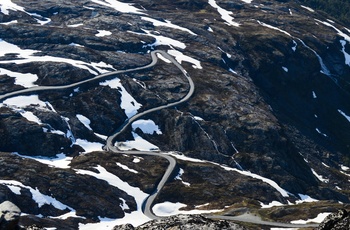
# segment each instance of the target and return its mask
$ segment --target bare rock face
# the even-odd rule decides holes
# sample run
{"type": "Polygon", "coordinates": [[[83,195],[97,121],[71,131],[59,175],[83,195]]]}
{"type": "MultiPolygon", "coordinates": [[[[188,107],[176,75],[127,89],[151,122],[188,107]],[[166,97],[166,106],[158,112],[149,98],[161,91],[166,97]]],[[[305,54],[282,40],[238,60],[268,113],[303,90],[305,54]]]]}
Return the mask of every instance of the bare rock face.
{"type": "Polygon", "coordinates": [[[325,219],[320,225],[317,229],[318,230],[343,230],[350,229],[350,215],[346,210],[342,209],[343,210],[340,210],[336,213],[331,214],[327,217],[325,219]]]}
{"type": "Polygon", "coordinates": [[[236,224],[225,221],[218,221],[209,219],[201,215],[176,215],[178,216],[173,216],[162,219],[154,220],[138,227],[134,227],[130,224],[118,226],[114,226],[113,230],[142,230],[149,229],[147,230],[168,229],[176,230],[185,229],[196,229],[219,230],[244,230],[245,228],[236,224]]]}
{"type": "Polygon", "coordinates": [[[21,211],[16,205],[9,201],[4,201],[4,202],[0,204],[0,229],[3,230],[12,230],[19,229],[18,226],[21,211]]]}

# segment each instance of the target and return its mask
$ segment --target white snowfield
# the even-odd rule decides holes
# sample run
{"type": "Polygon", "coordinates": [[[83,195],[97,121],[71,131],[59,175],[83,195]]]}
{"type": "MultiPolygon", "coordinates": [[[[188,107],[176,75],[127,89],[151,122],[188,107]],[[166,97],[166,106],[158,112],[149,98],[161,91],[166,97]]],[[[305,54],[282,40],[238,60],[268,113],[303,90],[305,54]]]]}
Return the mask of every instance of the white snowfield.
{"type": "Polygon", "coordinates": [[[233,12],[225,10],[225,9],[219,6],[215,0],[208,0],[208,2],[213,8],[217,9],[218,13],[220,14],[222,19],[225,21],[227,25],[238,27],[240,26],[240,24],[236,22],[234,22],[234,18],[231,16],[233,13],[233,12]]]}
{"type": "Polygon", "coordinates": [[[97,75],[103,73],[109,72],[111,69],[115,70],[112,65],[107,64],[103,62],[96,63],[96,62],[89,63],[78,60],[76,60],[65,58],[51,56],[47,55],[43,56],[34,56],[34,54],[42,52],[38,50],[25,49],[21,49],[19,46],[12,44],[0,39],[0,45],[1,49],[0,52],[0,56],[4,56],[10,53],[18,53],[17,57],[22,59],[14,60],[10,60],[0,61],[0,63],[10,63],[21,64],[35,62],[58,62],[70,64],[78,68],[88,70],[92,74],[97,75]],[[98,72],[94,71],[97,70],[98,72]]]}

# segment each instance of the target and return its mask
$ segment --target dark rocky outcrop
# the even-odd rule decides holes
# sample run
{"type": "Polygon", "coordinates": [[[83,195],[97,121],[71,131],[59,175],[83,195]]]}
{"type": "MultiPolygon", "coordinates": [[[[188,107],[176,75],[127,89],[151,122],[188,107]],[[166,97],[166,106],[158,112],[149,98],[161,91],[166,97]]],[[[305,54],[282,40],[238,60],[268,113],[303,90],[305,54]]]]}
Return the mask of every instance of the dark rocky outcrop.
{"type": "Polygon", "coordinates": [[[346,210],[342,209],[335,213],[333,213],[326,217],[316,230],[343,230],[350,229],[350,215],[346,210]]]}
{"type": "Polygon", "coordinates": [[[247,229],[237,224],[231,222],[225,221],[220,221],[212,220],[200,215],[176,215],[178,216],[173,216],[156,220],[151,221],[138,227],[134,227],[130,224],[123,225],[114,227],[113,230],[140,230],[147,229],[147,230],[166,229],[178,230],[185,229],[193,229],[228,230],[242,230],[247,229]]]}

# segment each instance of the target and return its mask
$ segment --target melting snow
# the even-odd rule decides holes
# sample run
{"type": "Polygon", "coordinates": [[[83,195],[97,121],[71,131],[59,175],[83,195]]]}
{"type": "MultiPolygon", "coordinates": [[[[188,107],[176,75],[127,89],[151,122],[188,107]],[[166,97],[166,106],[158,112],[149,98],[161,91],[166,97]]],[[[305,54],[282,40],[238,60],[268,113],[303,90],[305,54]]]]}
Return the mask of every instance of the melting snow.
{"type": "Polygon", "coordinates": [[[173,24],[169,20],[165,20],[165,22],[160,21],[152,18],[146,17],[141,17],[141,19],[147,21],[152,22],[154,26],[160,26],[167,27],[184,31],[193,35],[198,35],[196,34],[190,30],[186,28],[173,24]]]}
{"type": "Polygon", "coordinates": [[[25,11],[24,7],[18,5],[14,3],[10,0],[1,0],[0,5],[2,14],[9,15],[9,10],[16,11],[20,11],[25,13],[33,17],[39,24],[43,25],[48,23],[52,20],[35,13],[30,13],[26,11],[25,11]]]}
{"type": "Polygon", "coordinates": [[[345,64],[350,66],[350,54],[348,54],[345,50],[346,41],[344,40],[340,40],[340,42],[342,46],[342,51],[344,55],[345,59],[345,64]]]}
{"type": "Polygon", "coordinates": [[[298,194],[301,200],[296,201],[296,204],[305,203],[317,202],[318,200],[315,199],[310,197],[310,196],[302,194],[298,194]]]}
{"type": "Polygon", "coordinates": [[[304,220],[299,220],[291,221],[292,224],[301,224],[316,223],[320,223],[330,214],[332,213],[326,212],[324,213],[319,213],[318,216],[312,219],[304,220]]]}
{"type": "Polygon", "coordinates": [[[121,190],[134,197],[137,204],[137,211],[130,213],[125,213],[125,217],[120,219],[116,219],[100,218],[101,222],[94,224],[79,224],[79,229],[82,230],[106,229],[110,229],[114,226],[129,223],[133,223],[134,227],[140,225],[150,220],[149,218],[145,216],[142,212],[142,204],[144,200],[149,196],[137,187],[130,186],[127,182],[122,181],[120,178],[109,172],[104,168],[99,165],[95,168],[100,172],[98,173],[90,171],[79,169],[75,171],[79,174],[89,175],[98,178],[96,179],[104,180],[112,186],[116,187],[121,190]]]}
{"type": "Polygon", "coordinates": [[[329,70],[324,63],[323,60],[317,52],[310,47],[305,44],[301,39],[298,39],[303,45],[305,47],[311,51],[315,54],[319,61],[320,67],[321,65],[321,70],[320,72],[326,75],[332,79],[333,79],[329,70]]]}
{"type": "Polygon", "coordinates": [[[103,144],[102,144],[98,142],[90,142],[86,140],[77,138],[79,139],[76,139],[74,144],[81,146],[85,151],[84,153],[86,153],[96,151],[103,151],[103,144]]]}
{"type": "Polygon", "coordinates": [[[316,173],[317,172],[313,169],[311,169],[313,174],[317,177],[317,179],[321,181],[321,182],[328,183],[329,181],[329,179],[327,179],[323,178],[323,176],[316,173]]]}
{"type": "Polygon", "coordinates": [[[14,3],[13,4],[11,0],[1,0],[0,4],[1,8],[1,12],[6,15],[9,15],[9,10],[18,11],[20,11],[25,12],[24,7],[22,7],[14,3]]]}
{"type": "Polygon", "coordinates": [[[295,53],[297,46],[297,42],[293,40],[293,43],[294,47],[293,45],[292,49],[295,53]]]}
{"type": "Polygon", "coordinates": [[[311,12],[315,12],[312,8],[305,6],[301,5],[301,7],[311,12]]]}
{"type": "Polygon", "coordinates": [[[257,21],[258,23],[263,26],[268,28],[276,30],[285,34],[289,36],[291,36],[289,33],[283,30],[278,28],[262,22],[261,23],[258,19],[257,21]]]}
{"type": "Polygon", "coordinates": [[[339,109],[338,108],[338,112],[342,115],[350,122],[350,116],[349,116],[339,109]]]}
{"type": "Polygon", "coordinates": [[[94,34],[96,35],[94,36],[101,37],[112,35],[112,32],[104,30],[98,30],[98,34],[94,34]]]}
{"type": "Polygon", "coordinates": [[[142,105],[137,102],[126,90],[122,85],[119,78],[115,78],[115,79],[105,81],[99,84],[103,86],[108,86],[113,89],[117,89],[120,91],[121,95],[121,108],[124,109],[126,116],[129,118],[133,116],[137,113],[138,109],[141,108],[142,105]]]}
{"type": "Polygon", "coordinates": [[[204,119],[198,116],[193,116],[194,119],[198,121],[204,121],[204,119]]]}
{"type": "Polygon", "coordinates": [[[285,205],[277,201],[272,201],[272,202],[266,205],[261,202],[260,201],[261,208],[265,209],[263,208],[269,208],[277,206],[281,206],[285,205]]]}
{"type": "Polygon", "coordinates": [[[326,137],[329,137],[327,135],[323,133],[317,128],[315,130],[320,134],[326,137]]]}
{"type": "Polygon", "coordinates": [[[337,31],[338,35],[342,36],[346,41],[350,42],[350,36],[346,34],[337,28],[333,25],[327,22],[322,21],[317,19],[315,19],[316,21],[321,23],[327,26],[332,28],[337,31]]]}
{"type": "Polygon", "coordinates": [[[130,3],[125,3],[115,0],[103,0],[105,1],[97,0],[90,0],[93,2],[97,4],[98,4],[112,8],[120,12],[125,13],[143,14],[145,14],[141,12],[142,10],[135,7],[130,3]]]}
{"type": "Polygon", "coordinates": [[[157,57],[163,61],[167,63],[171,63],[171,61],[164,57],[162,54],[158,53],[157,52],[157,57]]]}
{"type": "Polygon", "coordinates": [[[249,171],[245,171],[236,169],[223,166],[221,166],[225,169],[229,171],[235,171],[243,175],[248,176],[253,178],[258,179],[268,184],[274,188],[284,197],[289,197],[289,196],[288,192],[279,186],[276,182],[272,180],[261,176],[250,172],[249,171]]]}
{"type": "Polygon", "coordinates": [[[139,172],[133,169],[130,169],[129,167],[118,162],[116,163],[117,165],[118,166],[123,169],[136,174],[139,172]]]}
{"type": "Polygon", "coordinates": [[[37,85],[33,83],[38,79],[38,76],[35,74],[28,73],[22,74],[24,73],[15,72],[1,68],[0,69],[0,75],[7,75],[11,77],[15,78],[15,83],[16,85],[20,85],[27,88],[37,86],[37,85]]]}
{"type": "Polygon", "coordinates": [[[159,150],[159,148],[151,143],[145,140],[134,132],[132,132],[132,134],[134,138],[134,140],[131,140],[123,142],[118,142],[116,143],[117,147],[121,150],[129,150],[136,149],[142,151],[150,151],[159,150]]]}
{"type": "Polygon", "coordinates": [[[77,24],[67,25],[67,27],[76,28],[74,27],[79,27],[85,25],[83,23],[79,23],[77,24]]]}
{"type": "Polygon", "coordinates": [[[91,63],[87,63],[82,61],[64,58],[59,57],[47,56],[35,56],[33,55],[42,51],[27,49],[22,49],[16,45],[12,44],[0,39],[0,45],[1,49],[0,52],[0,56],[4,56],[9,53],[18,53],[17,57],[22,59],[10,60],[0,61],[0,63],[12,63],[21,64],[35,62],[61,62],[70,64],[78,68],[84,69],[88,70],[91,74],[98,75],[98,73],[94,70],[98,70],[101,73],[109,72],[104,68],[114,69],[112,66],[103,62],[97,63],[93,62],[91,63]]]}
{"type": "Polygon", "coordinates": [[[348,171],[350,168],[344,165],[342,165],[340,166],[343,171],[348,171]]]}
{"type": "Polygon", "coordinates": [[[68,157],[64,154],[63,153],[59,154],[56,155],[56,158],[51,158],[39,156],[34,157],[30,156],[21,155],[17,153],[12,153],[21,157],[24,158],[35,160],[43,164],[58,168],[70,168],[69,164],[71,163],[72,157],[68,157]]]}
{"type": "Polygon", "coordinates": [[[154,121],[147,119],[149,120],[144,120],[140,119],[132,123],[132,128],[134,131],[138,128],[142,130],[143,133],[148,134],[153,134],[155,133],[160,135],[161,133],[162,135],[161,129],[160,131],[159,126],[154,123],[154,121]]]}
{"type": "Polygon", "coordinates": [[[176,202],[178,203],[174,203],[166,201],[167,202],[155,204],[152,209],[154,213],[158,216],[168,216],[180,214],[201,214],[206,213],[219,212],[223,210],[195,210],[197,209],[186,211],[182,211],[179,209],[186,207],[187,205],[182,203],[176,202]]]}
{"type": "MultiPolygon", "coordinates": [[[[0,23],[0,24],[5,25],[9,25],[18,23],[18,21],[16,20],[12,20],[14,21],[0,23]]],[[[1,4],[1,3],[0,2],[0,4],[1,4]]]]}
{"type": "Polygon", "coordinates": [[[86,117],[80,114],[77,114],[76,116],[81,123],[87,128],[90,130],[92,130],[92,128],[90,126],[91,121],[86,117]]]}
{"type": "Polygon", "coordinates": [[[210,163],[218,166],[228,171],[234,171],[246,176],[261,180],[274,188],[284,197],[289,197],[289,193],[278,185],[278,184],[270,179],[266,178],[256,174],[252,173],[248,171],[239,170],[235,168],[232,168],[215,163],[197,159],[188,157],[184,155],[180,155],[175,153],[176,152],[168,152],[169,155],[171,155],[176,158],[181,160],[193,162],[210,163]]]}
{"type": "Polygon", "coordinates": [[[179,180],[186,186],[190,186],[190,183],[186,182],[184,182],[182,178],[181,178],[184,172],[185,171],[181,168],[180,167],[179,174],[173,179],[178,180],[179,180]]]}
{"type": "Polygon", "coordinates": [[[240,24],[233,21],[235,19],[230,15],[234,14],[230,11],[228,11],[224,9],[217,4],[215,0],[208,0],[208,2],[213,8],[217,9],[218,13],[220,14],[222,19],[226,21],[226,24],[234,26],[239,27],[240,24]]]}
{"type": "Polygon", "coordinates": [[[31,95],[29,96],[18,96],[6,99],[0,105],[4,105],[5,104],[9,106],[24,107],[32,105],[39,105],[40,107],[47,108],[47,103],[46,103],[42,101],[38,98],[38,95],[31,95]]]}
{"type": "Polygon", "coordinates": [[[146,33],[142,33],[130,32],[132,33],[140,35],[143,35],[150,36],[156,39],[157,40],[153,43],[148,45],[149,46],[155,46],[166,45],[172,47],[177,47],[181,49],[185,49],[186,47],[185,43],[179,41],[171,38],[160,35],[156,35],[151,33],[151,31],[146,30],[142,30],[146,33]]]}
{"type": "Polygon", "coordinates": [[[22,183],[14,180],[0,180],[0,184],[7,185],[5,186],[17,187],[21,188],[28,189],[32,195],[33,200],[37,203],[39,208],[43,206],[45,204],[52,205],[56,208],[62,210],[68,209],[72,211],[73,211],[73,209],[63,204],[52,197],[41,193],[37,188],[33,189],[32,187],[23,185],[22,183]]]}
{"type": "Polygon", "coordinates": [[[167,51],[170,55],[174,56],[177,61],[181,64],[183,60],[184,61],[185,61],[193,64],[193,68],[198,69],[202,69],[201,63],[198,60],[183,54],[182,52],[175,50],[169,50],[167,51]]]}

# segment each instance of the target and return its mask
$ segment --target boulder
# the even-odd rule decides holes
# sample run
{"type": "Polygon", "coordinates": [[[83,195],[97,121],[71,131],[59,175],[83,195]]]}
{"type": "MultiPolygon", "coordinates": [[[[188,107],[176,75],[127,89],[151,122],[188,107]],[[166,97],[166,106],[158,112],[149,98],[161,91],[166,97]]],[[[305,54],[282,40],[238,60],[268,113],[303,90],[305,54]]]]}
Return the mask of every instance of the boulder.
{"type": "Polygon", "coordinates": [[[338,211],[338,212],[330,214],[330,215],[326,217],[322,223],[321,223],[317,229],[318,230],[343,230],[350,229],[350,217],[349,213],[346,210],[342,209],[338,211]]]}
{"type": "Polygon", "coordinates": [[[4,202],[0,204],[0,230],[12,230],[19,229],[18,224],[21,212],[21,211],[16,205],[9,201],[4,201],[4,202]]]}

